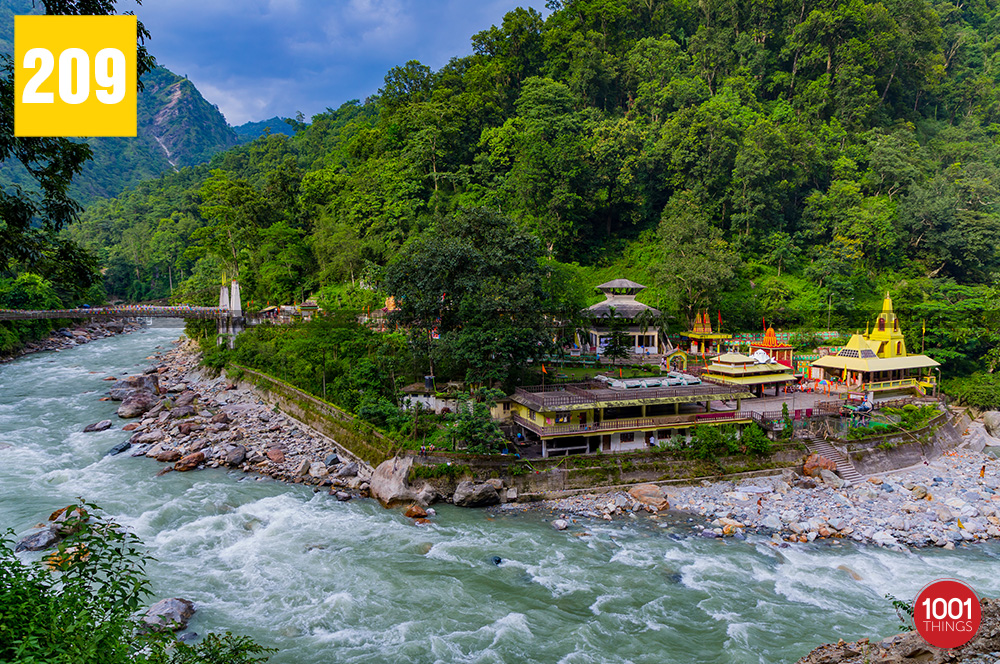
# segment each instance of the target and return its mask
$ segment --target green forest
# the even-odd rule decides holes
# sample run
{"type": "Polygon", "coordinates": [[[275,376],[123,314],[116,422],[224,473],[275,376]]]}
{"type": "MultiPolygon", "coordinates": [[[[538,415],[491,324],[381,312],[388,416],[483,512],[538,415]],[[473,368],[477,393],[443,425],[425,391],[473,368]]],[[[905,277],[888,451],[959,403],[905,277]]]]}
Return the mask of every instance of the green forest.
{"type": "MultiPolygon", "coordinates": [[[[90,205],[62,231],[61,240],[94,255],[108,298],[134,301],[157,299],[214,305],[223,279],[238,278],[251,309],[315,297],[326,309],[381,307],[387,295],[408,293],[401,319],[423,334],[431,317],[455,313],[437,359],[451,360],[447,372],[482,379],[510,377],[511,371],[488,372],[476,347],[499,338],[489,355],[506,368],[540,353],[541,312],[560,316],[599,299],[592,286],[622,276],[649,286],[639,298],[662,311],[668,334],[686,329],[699,309],[718,310],[728,331],[759,330],[762,320],[786,331],[863,330],[889,290],[909,337],[958,377],[993,368],[997,359],[998,187],[1000,183],[1000,14],[995,0],[961,3],[914,0],[807,0],[733,3],[714,0],[550,0],[548,17],[528,8],[510,11],[498,25],[472,36],[472,55],[454,58],[437,72],[414,60],[390,69],[378,94],[292,124],[291,135],[273,133],[215,155],[208,165],[184,168],[90,205]],[[504,320],[518,320],[519,328],[496,336],[504,320]]],[[[414,373],[431,368],[435,354],[413,333],[414,373]]],[[[8,283],[24,264],[7,261],[8,283]]]]}

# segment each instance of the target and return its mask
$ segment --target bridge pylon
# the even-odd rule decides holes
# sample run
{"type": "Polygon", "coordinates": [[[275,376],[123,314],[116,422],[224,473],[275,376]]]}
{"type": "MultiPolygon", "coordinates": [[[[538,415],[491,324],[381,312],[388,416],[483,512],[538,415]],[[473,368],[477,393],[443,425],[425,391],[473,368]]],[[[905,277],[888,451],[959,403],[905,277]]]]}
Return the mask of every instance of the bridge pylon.
{"type": "Polygon", "coordinates": [[[234,348],[236,336],[245,328],[243,315],[240,288],[237,280],[233,279],[229,288],[224,283],[220,289],[219,308],[226,314],[218,319],[218,344],[226,343],[230,349],[234,348]]]}

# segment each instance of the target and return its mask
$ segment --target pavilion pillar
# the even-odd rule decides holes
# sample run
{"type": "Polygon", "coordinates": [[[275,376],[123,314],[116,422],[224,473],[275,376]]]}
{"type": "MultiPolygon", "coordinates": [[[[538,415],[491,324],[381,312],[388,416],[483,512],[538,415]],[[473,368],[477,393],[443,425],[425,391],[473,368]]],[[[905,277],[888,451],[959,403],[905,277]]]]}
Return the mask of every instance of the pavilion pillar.
{"type": "Polygon", "coordinates": [[[711,402],[710,400],[706,400],[705,403],[705,413],[710,412],[710,406],[711,402]]]}
{"type": "Polygon", "coordinates": [[[646,406],[644,403],[641,407],[641,414],[644,419],[647,415],[646,410],[646,406]]]}
{"type": "Polygon", "coordinates": [[[679,402],[675,402],[674,404],[675,410],[675,415],[679,415],[679,402]]]}

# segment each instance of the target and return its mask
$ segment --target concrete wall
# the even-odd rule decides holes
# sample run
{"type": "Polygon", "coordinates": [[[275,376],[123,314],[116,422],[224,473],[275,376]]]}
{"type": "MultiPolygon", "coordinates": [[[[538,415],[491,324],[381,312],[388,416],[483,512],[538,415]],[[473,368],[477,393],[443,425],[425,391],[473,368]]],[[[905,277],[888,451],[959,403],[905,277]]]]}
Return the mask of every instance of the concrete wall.
{"type": "Polygon", "coordinates": [[[938,458],[947,450],[955,448],[962,443],[961,435],[951,422],[948,414],[942,413],[924,427],[913,431],[908,435],[899,433],[858,441],[830,440],[833,444],[853,462],[858,471],[864,474],[878,474],[912,466],[938,458]]]}

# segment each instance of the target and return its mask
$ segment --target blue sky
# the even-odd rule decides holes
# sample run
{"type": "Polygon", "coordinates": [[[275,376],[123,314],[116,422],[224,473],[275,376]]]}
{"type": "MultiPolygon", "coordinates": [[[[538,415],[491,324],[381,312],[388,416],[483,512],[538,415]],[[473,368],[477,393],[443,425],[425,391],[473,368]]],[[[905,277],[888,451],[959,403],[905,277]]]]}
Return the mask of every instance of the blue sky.
{"type": "Polygon", "coordinates": [[[210,102],[217,104],[233,126],[278,115],[289,117],[300,111],[308,117],[351,99],[363,99],[380,89],[386,70],[414,58],[436,70],[454,56],[471,54],[470,37],[477,32],[502,22],[503,14],[518,6],[532,6],[545,15],[544,0],[290,0],[146,0],[137,9],[131,0],[119,2],[119,10],[134,9],[153,36],[147,45],[160,64],[180,75],[187,75],[210,102]]]}

